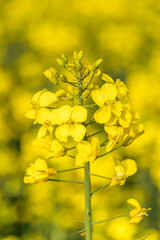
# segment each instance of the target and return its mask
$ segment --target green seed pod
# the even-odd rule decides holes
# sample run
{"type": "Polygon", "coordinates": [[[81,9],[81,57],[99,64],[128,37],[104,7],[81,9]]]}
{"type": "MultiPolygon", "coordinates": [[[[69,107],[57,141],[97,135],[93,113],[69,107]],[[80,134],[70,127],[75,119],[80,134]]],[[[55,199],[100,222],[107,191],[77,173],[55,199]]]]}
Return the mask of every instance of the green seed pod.
{"type": "Polygon", "coordinates": [[[82,61],[81,60],[83,59],[84,55],[84,53],[82,49],[78,54],[78,60],[82,61]]]}

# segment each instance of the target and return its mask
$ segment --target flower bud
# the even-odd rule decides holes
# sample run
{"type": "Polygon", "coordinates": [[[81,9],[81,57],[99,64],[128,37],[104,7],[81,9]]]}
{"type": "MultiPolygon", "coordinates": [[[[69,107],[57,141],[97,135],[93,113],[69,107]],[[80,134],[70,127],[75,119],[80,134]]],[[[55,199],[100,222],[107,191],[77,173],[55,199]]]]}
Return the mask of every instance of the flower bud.
{"type": "Polygon", "coordinates": [[[68,62],[68,57],[64,54],[62,54],[61,57],[63,61],[64,64],[65,62],[65,66],[68,62]]]}
{"type": "Polygon", "coordinates": [[[84,77],[87,77],[90,73],[89,69],[86,69],[84,72],[84,77]]]}
{"type": "Polygon", "coordinates": [[[65,64],[62,59],[58,58],[57,59],[56,58],[57,62],[59,65],[64,67],[65,65],[65,64]]]}
{"type": "Polygon", "coordinates": [[[58,84],[59,73],[58,73],[56,69],[52,68],[50,68],[48,69],[43,72],[45,76],[49,79],[49,81],[56,85],[57,84],[58,84]]]}
{"type": "Polygon", "coordinates": [[[94,63],[93,67],[93,71],[94,70],[100,66],[102,64],[103,60],[104,59],[99,59],[94,63]]]}
{"type": "Polygon", "coordinates": [[[60,80],[63,82],[67,82],[67,77],[63,74],[60,75],[60,80]]]}
{"type": "Polygon", "coordinates": [[[78,54],[78,60],[82,61],[81,60],[83,59],[84,55],[84,53],[82,49],[78,54]]]}
{"type": "Polygon", "coordinates": [[[79,60],[76,60],[76,71],[81,71],[82,70],[82,66],[79,60]]]}

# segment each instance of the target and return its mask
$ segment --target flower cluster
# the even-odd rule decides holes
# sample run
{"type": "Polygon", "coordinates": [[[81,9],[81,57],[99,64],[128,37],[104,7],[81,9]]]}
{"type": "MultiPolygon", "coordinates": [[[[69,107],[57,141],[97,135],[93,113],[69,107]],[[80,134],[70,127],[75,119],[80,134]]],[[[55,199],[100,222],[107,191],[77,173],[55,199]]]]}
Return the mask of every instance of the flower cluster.
{"type": "MultiPolygon", "coordinates": [[[[47,150],[46,159],[55,158],[61,158],[65,156],[71,157],[75,159],[75,165],[84,165],[88,162],[94,163],[99,157],[107,155],[111,151],[115,150],[114,146],[126,146],[130,144],[139,136],[144,132],[143,126],[139,121],[139,116],[137,112],[132,111],[129,101],[129,91],[124,83],[118,79],[115,82],[111,77],[106,74],[102,74],[99,68],[104,59],[99,59],[91,66],[85,62],[83,51],[78,52],[74,52],[73,62],[69,63],[66,55],[62,54],[61,58],[57,58],[57,63],[66,70],[67,74],[60,74],[56,69],[52,68],[47,69],[44,73],[47,78],[55,85],[55,92],[51,92],[44,89],[36,93],[31,100],[32,107],[26,114],[27,118],[34,120],[34,124],[40,124],[36,140],[32,143],[41,148],[47,150]],[[92,83],[95,76],[102,79],[105,83],[101,86],[92,83]],[[104,127],[103,137],[105,133],[106,138],[103,142],[98,135],[102,129],[102,123],[104,127]],[[90,124],[94,124],[92,128],[99,132],[94,132],[90,130],[90,124]],[[67,153],[72,150],[71,155],[67,153]]],[[[38,158],[26,171],[24,179],[24,183],[35,183],[48,181],[48,176],[54,176],[58,172],[53,168],[48,168],[45,160],[38,158]]],[[[128,177],[136,173],[137,169],[136,161],[130,159],[126,159],[122,161],[115,159],[115,176],[110,179],[109,186],[119,185],[123,185],[128,177]]],[[[140,207],[136,200],[131,199],[127,201],[137,208],[130,213],[132,220],[129,222],[134,223],[138,222],[142,219],[142,215],[146,215],[147,210],[140,207]]]]}

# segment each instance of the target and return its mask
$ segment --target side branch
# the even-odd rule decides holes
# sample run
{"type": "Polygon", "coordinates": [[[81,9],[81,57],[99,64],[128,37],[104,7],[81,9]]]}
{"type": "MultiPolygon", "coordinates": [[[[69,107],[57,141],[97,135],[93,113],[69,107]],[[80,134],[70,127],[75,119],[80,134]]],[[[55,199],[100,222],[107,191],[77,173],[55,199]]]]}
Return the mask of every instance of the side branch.
{"type": "Polygon", "coordinates": [[[82,181],[74,181],[66,180],[52,179],[47,179],[50,181],[60,182],[71,183],[84,184],[84,182],[82,181]]]}
{"type": "Polygon", "coordinates": [[[127,215],[123,215],[115,217],[108,219],[100,221],[94,222],[92,222],[92,226],[93,225],[106,222],[120,218],[124,217],[128,217],[129,215],[128,213],[127,215]]]}

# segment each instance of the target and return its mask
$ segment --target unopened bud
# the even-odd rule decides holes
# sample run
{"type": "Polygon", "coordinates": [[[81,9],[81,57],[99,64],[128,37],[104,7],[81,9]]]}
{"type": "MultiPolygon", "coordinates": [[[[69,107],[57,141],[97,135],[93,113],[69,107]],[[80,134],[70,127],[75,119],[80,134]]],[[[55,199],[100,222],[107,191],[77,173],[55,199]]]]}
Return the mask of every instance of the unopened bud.
{"type": "Polygon", "coordinates": [[[60,80],[63,82],[67,82],[67,77],[63,74],[60,75],[60,80]]]}
{"type": "Polygon", "coordinates": [[[87,77],[90,73],[89,69],[86,69],[84,72],[84,76],[87,77]]]}
{"type": "Polygon", "coordinates": [[[63,61],[64,64],[65,62],[65,66],[68,62],[68,58],[65,54],[61,54],[63,55],[61,56],[63,61]]]}
{"type": "Polygon", "coordinates": [[[57,59],[56,58],[57,62],[59,65],[64,67],[65,65],[65,64],[62,59],[58,58],[57,59]]]}
{"type": "Polygon", "coordinates": [[[58,82],[59,74],[56,69],[52,68],[50,68],[48,69],[43,72],[44,74],[50,81],[51,82],[54,84],[57,84],[58,82]]]}
{"type": "Polygon", "coordinates": [[[81,71],[82,70],[82,66],[79,60],[76,60],[76,71],[81,71]]]}
{"type": "Polygon", "coordinates": [[[94,69],[98,68],[102,63],[103,61],[103,59],[99,59],[94,63],[93,68],[94,69]]]}
{"type": "Polygon", "coordinates": [[[81,60],[83,59],[84,55],[84,53],[82,49],[78,54],[78,60],[82,61],[81,60]]]}

